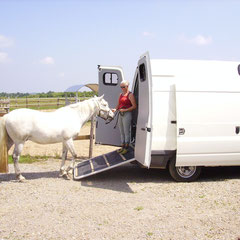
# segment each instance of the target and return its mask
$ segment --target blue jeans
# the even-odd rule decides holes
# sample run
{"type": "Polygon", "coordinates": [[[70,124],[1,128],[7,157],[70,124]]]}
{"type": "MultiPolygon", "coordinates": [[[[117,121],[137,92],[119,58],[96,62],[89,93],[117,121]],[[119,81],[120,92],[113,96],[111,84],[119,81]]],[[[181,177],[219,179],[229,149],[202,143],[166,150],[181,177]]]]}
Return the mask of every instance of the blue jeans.
{"type": "Polygon", "coordinates": [[[129,144],[130,142],[130,130],[131,126],[132,114],[131,112],[124,112],[124,115],[119,114],[118,124],[120,132],[121,138],[121,144],[129,144]]]}

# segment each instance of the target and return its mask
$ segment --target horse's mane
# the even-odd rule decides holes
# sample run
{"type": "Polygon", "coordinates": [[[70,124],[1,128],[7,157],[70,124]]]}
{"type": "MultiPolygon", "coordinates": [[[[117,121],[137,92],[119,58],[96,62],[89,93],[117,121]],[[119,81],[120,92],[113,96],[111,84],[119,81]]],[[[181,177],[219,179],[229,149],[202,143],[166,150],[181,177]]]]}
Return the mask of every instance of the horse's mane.
{"type": "Polygon", "coordinates": [[[79,107],[79,105],[84,105],[94,99],[92,98],[79,102],[68,105],[67,107],[74,108],[79,107]]]}
{"type": "Polygon", "coordinates": [[[71,104],[63,107],[57,110],[69,108],[74,109],[81,107],[82,108],[91,108],[91,109],[93,108],[91,104],[89,103],[94,102],[95,102],[94,99],[95,98],[91,98],[80,102],[74,103],[71,104]]]}

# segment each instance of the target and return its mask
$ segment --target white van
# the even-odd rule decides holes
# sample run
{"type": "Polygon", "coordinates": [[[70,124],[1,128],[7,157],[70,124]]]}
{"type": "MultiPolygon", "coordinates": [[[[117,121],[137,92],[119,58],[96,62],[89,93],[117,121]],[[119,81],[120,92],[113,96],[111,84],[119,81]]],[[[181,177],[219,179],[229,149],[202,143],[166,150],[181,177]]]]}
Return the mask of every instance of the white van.
{"type": "MultiPolygon", "coordinates": [[[[168,168],[171,175],[176,181],[193,181],[199,176],[202,166],[240,166],[240,62],[180,60],[160,60],[150,59],[148,52],[142,56],[138,62],[132,86],[132,91],[135,96],[138,107],[133,113],[132,130],[131,137],[132,143],[135,147],[133,158],[146,168],[168,168]]],[[[112,109],[116,106],[120,91],[120,83],[124,78],[122,67],[114,67],[98,66],[99,72],[99,95],[103,94],[112,109]]],[[[98,119],[96,129],[96,142],[101,144],[120,145],[120,136],[118,128],[113,128],[115,121],[107,126],[102,119],[98,119]]]]}

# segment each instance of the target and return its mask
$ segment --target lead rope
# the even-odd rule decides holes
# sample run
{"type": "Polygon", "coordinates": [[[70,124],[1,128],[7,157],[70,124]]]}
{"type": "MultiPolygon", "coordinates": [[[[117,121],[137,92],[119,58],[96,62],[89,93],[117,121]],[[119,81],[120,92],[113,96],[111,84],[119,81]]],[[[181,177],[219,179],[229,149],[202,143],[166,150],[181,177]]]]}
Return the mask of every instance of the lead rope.
{"type": "Polygon", "coordinates": [[[120,112],[118,109],[116,115],[117,119],[116,122],[114,126],[114,130],[115,129],[118,123],[119,116],[120,112]]]}
{"type": "Polygon", "coordinates": [[[108,124],[116,118],[117,118],[116,122],[113,128],[115,129],[118,123],[119,115],[120,114],[121,114],[119,110],[116,110],[116,111],[114,115],[113,119],[109,120],[106,121],[105,124],[108,124]]]}

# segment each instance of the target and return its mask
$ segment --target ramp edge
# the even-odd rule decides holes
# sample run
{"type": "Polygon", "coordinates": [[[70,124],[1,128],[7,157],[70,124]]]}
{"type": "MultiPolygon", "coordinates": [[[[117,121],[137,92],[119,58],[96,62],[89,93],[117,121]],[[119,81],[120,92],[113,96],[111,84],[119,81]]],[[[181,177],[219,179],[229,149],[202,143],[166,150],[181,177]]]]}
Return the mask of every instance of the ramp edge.
{"type": "MultiPolygon", "coordinates": [[[[125,160],[125,161],[118,164],[111,166],[107,166],[109,167],[100,170],[89,173],[85,175],[80,176],[76,176],[76,172],[75,170],[77,167],[74,168],[73,180],[79,180],[90,176],[95,175],[102,172],[112,169],[125,164],[128,163],[135,161],[135,158],[131,158],[133,159],[125,160]]],[[[91,159],[87,160],[85,161],[90,161],[91,159]]]]}

